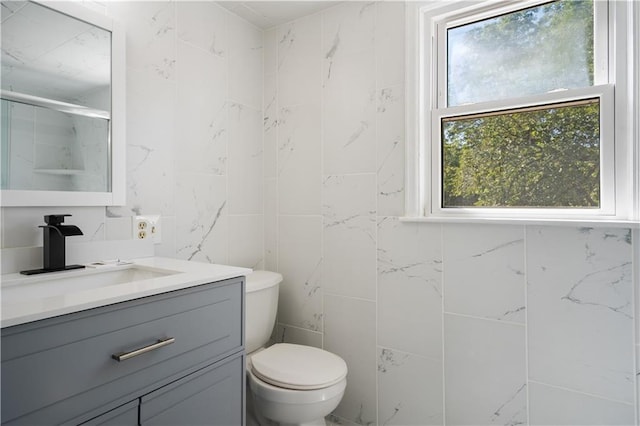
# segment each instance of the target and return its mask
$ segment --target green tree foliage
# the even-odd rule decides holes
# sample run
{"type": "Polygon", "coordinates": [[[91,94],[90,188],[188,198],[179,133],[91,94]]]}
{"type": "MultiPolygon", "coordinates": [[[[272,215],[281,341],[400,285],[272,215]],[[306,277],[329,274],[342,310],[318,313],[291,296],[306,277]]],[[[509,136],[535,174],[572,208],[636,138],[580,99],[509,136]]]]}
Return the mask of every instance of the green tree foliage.
{"type": "Polygon", "coordinates": [[[443,123],[444,206],[535,207],[597,207],[599,203],[600,156],[599,141],[599,103],[592,103],[587,105],[559,107],[536,111],[503,114],[477,118],[454,120],[443,123]]]}
{"type": "MultiPolygon", "coordinates": [[[[480,117],[448,119],[442,125],[443,182],[444,206],[525,207],[598,207],[600,202],[600,161],[599,106],[598,102],[585,105],[574,105],[480,117]]],[[[450,105],[533,94],[561,88],[593,86],[593,0],[561,0],[450,30],[449,39],[448,89],[450,105]],[[456,44],[460,50],[455,54],[456,44]]]]}

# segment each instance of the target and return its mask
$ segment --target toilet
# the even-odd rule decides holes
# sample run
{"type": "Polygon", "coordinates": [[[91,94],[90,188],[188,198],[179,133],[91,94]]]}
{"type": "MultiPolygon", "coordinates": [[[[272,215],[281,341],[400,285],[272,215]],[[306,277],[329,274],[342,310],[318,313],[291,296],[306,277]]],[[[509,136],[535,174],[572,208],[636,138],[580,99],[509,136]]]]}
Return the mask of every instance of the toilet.
{"type": "Polygon", "coordinates": [[[343,397],[346,386],[347,365],[340,357],[327,351],[313,347],[286,343],[279,343],[265,348],[275,324],[278,300],[278,287],[283,278],[280,274],[267,271],[255,271],[246,278],[246,316],[245,335],[247,358],[247,375],[248,385],[247,404],[252,407],[255,418],[260,425],[325,425],[324,417],[331,413],[338,405],[343,397]]]}

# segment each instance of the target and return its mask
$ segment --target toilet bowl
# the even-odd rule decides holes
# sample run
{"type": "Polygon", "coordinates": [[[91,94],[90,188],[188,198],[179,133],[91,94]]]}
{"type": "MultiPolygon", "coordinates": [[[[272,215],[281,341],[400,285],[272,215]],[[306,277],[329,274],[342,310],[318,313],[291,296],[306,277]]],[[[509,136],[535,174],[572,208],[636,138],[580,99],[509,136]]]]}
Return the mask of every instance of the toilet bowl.
{"type": "Polygon", "coordinates": [[[346,386],[347,365],[339,356],[318,348],[300,345],[281,343],[266,347],[274,324],[278,298],[278,286],[283,277],[279,274],[266,271],[256,271],[247,277],[246,286],[246,334],[248,397],[255,412],[251,413],[261,425],[325,425],[324,417],[331,413],[338,405],[343,397],[346,386]]]}
{"type": "Polygon", "coordinates": [[[324,425],[324,417],[335,409],[344,395],[347,370],[346,363],[339,357],[329,352],[312,347],[282,343],[274,345],[252,356],[247,371],[255,409],[262,416],[282,424],[309,425],[324,425]]]}

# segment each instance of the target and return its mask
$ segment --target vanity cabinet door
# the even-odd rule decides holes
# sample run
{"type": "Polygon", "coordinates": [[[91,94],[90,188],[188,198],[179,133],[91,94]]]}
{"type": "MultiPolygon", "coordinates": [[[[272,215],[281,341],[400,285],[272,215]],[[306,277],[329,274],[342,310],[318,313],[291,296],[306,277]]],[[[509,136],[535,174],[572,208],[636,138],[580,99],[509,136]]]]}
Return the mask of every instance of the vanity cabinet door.
{"type": "Polygon", "coordinates": [[[115,408],[211,364],[243,351],[243,284],[241,279],[230,279],[211,285],[203,285],[2,329],[1,368],[2,396],[2,424],[19,425],[82,423],[109,409],[115,408]],[[125,360],[117,361],[111,356],[151,346],[158,340],[176,338],[173,343],[125,360]]]}
{"type": "Polygon", "coordinates": [[[81,426],[138,426],[139,400],[137,399],[130,402],[81,424],[81,426]]]}
{"type": "Polygon", "coordinates": [[[245,381],[244,368],[244,354],[239,354],[193,373],[171,384],[165,386],[141,398],[140,411],[140,424],[144,426],[161,426],[242,425],[244,413],[243,405],[245,381]]]}

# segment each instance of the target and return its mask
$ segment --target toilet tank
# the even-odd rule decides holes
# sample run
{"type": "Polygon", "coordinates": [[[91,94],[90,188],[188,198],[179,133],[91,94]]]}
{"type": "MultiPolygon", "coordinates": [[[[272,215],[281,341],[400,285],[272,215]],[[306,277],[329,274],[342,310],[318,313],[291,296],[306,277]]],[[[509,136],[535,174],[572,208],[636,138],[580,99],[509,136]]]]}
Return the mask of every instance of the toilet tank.
{"type": "Polygon", "coordinates": [[[277,310],[279,289],[279,284],[282,280],[282,275],[278,273],[267,271],[255,271],[246,277],[245,322],[245,343],[246,353],[248,354],[263,346],[268,342],[275,324],[277,310]]]}

